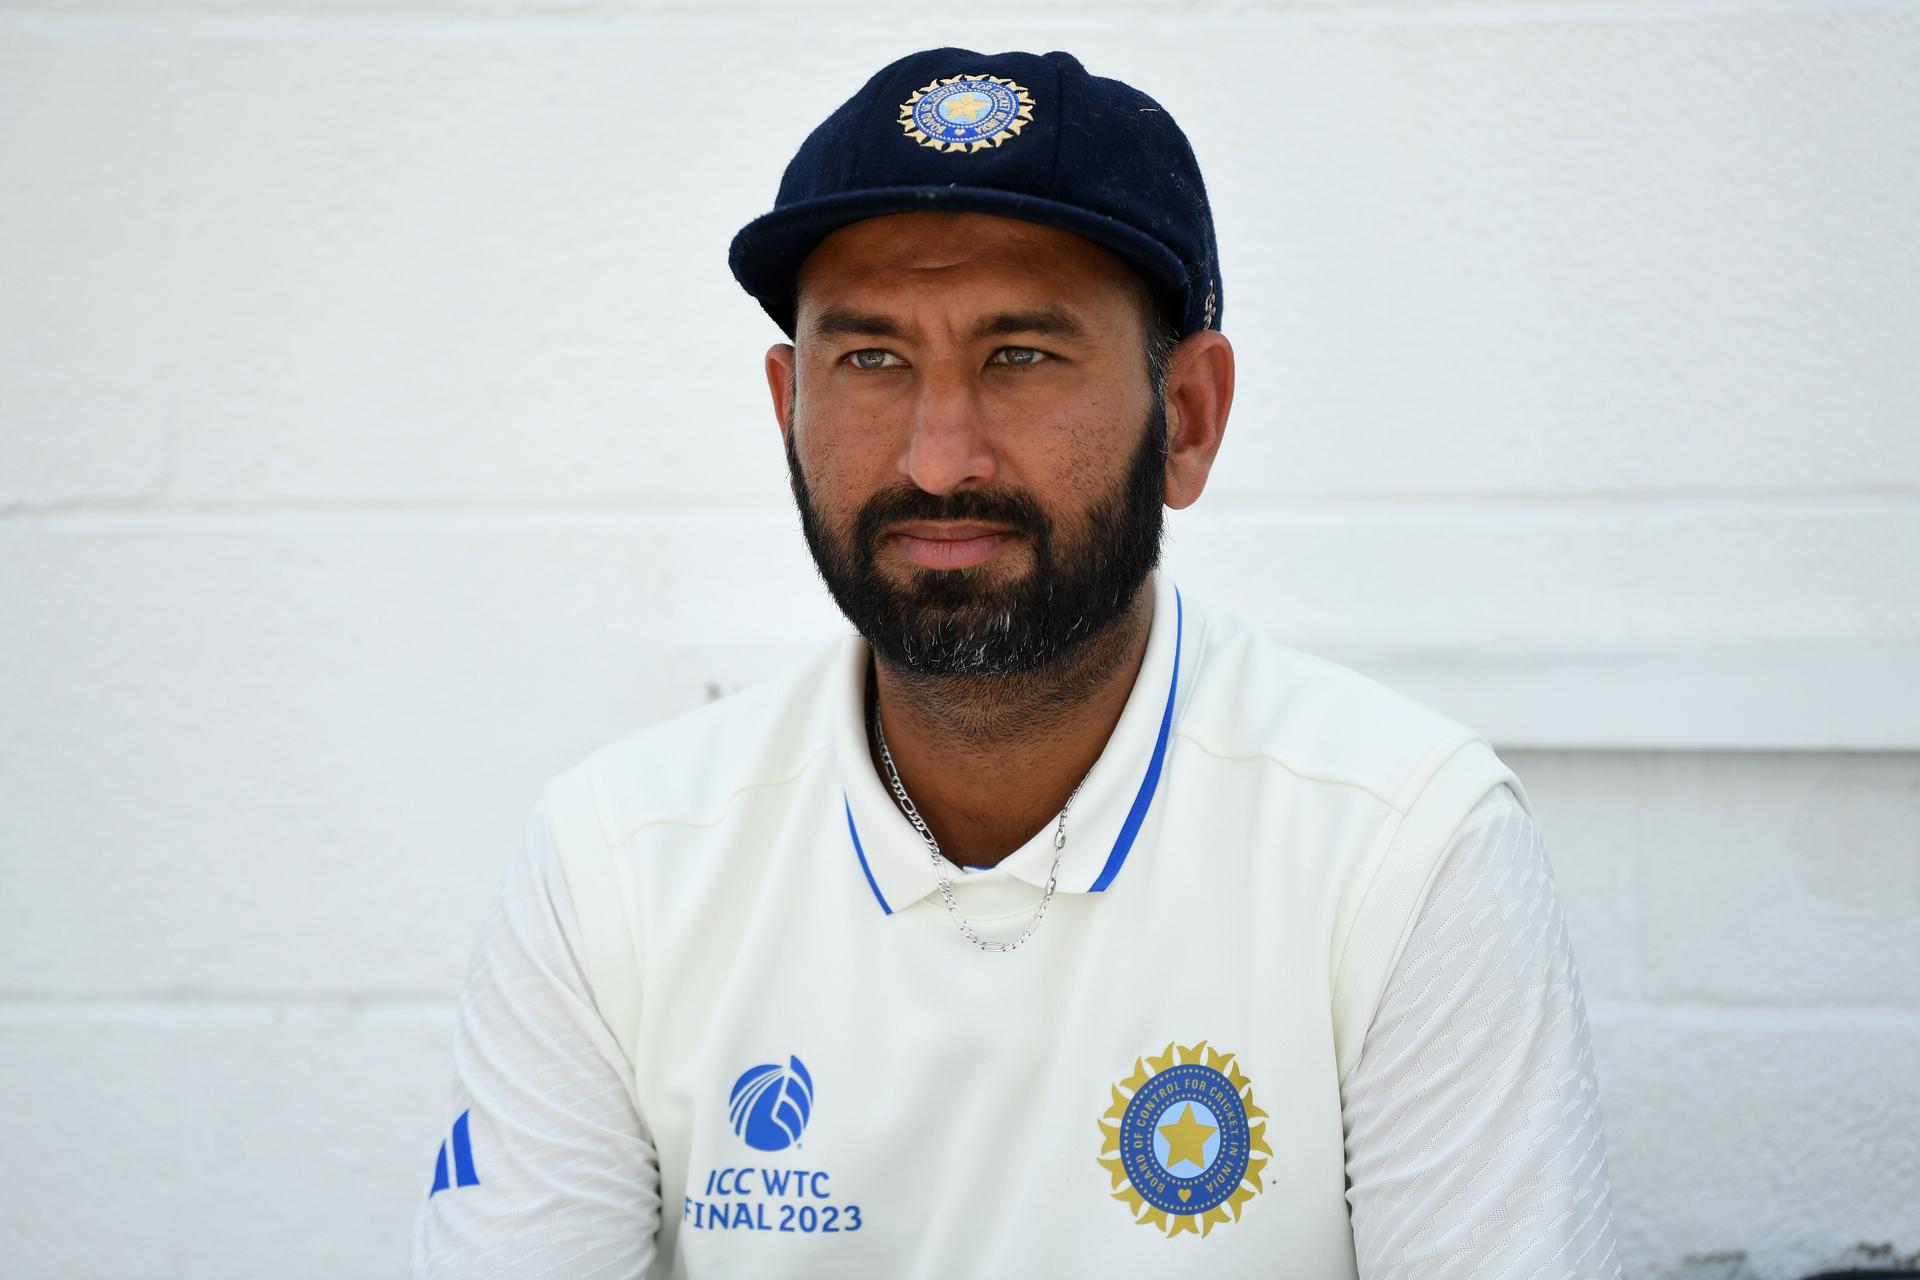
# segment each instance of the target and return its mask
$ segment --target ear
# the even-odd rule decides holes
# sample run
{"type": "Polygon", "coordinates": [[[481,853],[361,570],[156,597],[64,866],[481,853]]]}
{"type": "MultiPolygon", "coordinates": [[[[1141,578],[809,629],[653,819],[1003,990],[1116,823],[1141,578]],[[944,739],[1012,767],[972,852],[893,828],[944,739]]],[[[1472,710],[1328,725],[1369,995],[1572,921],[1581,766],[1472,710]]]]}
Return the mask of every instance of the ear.
{"type": "Polygon", "coordinates": [[[1166,461],[1165,504],[1172,509],[1183,509],[1197,500],[1203,491],[1222,440],[1234,391],[1234,356],[1229,340],[1216,330],[1204,329],[1187,336],[1175,349],[1168,367],[1165,391],[1170,450],[1166,461]]]}
{"type": "Polygon", "coordinates": [[[793,378],[795,350],[793,346],[782,343],[769,348],[765,358],[765,371],[774,406],[776,419],[783,442],[793,427],[789,391],[793,378]]]}

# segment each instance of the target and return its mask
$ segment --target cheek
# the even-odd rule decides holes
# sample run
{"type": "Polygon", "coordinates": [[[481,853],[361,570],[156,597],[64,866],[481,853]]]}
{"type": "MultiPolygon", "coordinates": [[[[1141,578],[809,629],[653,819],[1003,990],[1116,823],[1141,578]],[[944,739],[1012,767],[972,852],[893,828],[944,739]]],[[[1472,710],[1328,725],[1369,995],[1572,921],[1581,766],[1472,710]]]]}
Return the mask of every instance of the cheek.
{"type": "Polygon", "coordinates": [[[1106,497],[1117,482],[1138,438],[1135,426],[1123,426],[1122,417],[1128,410],[1117,404],[1100,404],[1042,435],[1024,468],[1037,489],[1068,495],[1074,506],[1085,507],[1106,497]]]}
{"type": "Polygon", "coordinates": [[[890,481],[893,462],[885,447],[885,437],[878,427],[865,428],[842,420],[832,420],[817,411],[808,417],[804,409],[795,419],[795,450],[817,510],[838,519],[850,519],[873,493],[890,481]]]}

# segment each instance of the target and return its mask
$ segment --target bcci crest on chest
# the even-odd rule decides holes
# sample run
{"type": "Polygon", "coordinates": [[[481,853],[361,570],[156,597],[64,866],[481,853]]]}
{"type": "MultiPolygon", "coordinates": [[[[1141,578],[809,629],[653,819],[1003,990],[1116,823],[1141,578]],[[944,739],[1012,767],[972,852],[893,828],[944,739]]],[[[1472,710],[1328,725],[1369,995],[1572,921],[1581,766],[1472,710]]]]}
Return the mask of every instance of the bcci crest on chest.
{"type": "Polygon", "coordinates": [[[1100,1120],[1103,1142],[1100,1162],[1112,1178],[1113,1198],[1126,1203],[1138,1223],[1160,1228],[1170,1237],[1187,1231],[1206,1236],[1214,1225],[1239,1220],[1243,1205],[1263,1189],[1260,1175],[1272,1153],[1263,1136],[1266,1113],[1253,1102],[1251,1084],[1228,1054],[1216,1053],[1204,1041],[1186,1048],[1170,1043],[1160,1055],[1137,1060],[1132,1074],[1112,1087],[1112,1104],[1100,1120]]]}

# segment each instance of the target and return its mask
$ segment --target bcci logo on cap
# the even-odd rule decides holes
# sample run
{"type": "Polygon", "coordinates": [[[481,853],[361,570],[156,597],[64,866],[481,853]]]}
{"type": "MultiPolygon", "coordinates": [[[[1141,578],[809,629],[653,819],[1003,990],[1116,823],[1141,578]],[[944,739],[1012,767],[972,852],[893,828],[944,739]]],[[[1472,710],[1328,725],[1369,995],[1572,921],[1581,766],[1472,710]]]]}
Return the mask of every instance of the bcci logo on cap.
{"type": "Polygon", "coordinates": [[[901,106],[899,122],[906,136],[925,146],[948,152],[970,152],[998,146],[1008,138],[1018,135],[1032,119],[1033,101],[1025,88],[1008,79],[987,75],[963,75],[937,80],[918,90],[901,106]]]}
{"type": "Polygon", "coordinates": [[[809,1120],[814,1100],[814,1085],[806,1068],[798,1058],[791,1056],[785,1068],[775,1062],[756,1066],[743,1073],[732,1088],[729,1107],[730,1121],[734,1131],[752,1147],[762,1151],[780,1151],[797,1144],[809,1120]]]}

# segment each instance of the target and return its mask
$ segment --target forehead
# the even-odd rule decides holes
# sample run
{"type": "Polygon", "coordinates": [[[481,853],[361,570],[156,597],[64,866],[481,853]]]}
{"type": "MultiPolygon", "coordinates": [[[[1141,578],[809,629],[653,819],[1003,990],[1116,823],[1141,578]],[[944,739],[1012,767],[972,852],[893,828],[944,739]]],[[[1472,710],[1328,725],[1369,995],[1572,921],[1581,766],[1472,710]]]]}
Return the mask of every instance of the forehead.
{"type": "Polygon", "coordinates": [[[874,310],[902,310],[932,304],[962,309],[1021,303],[1047,303],[1065,307],[1094,322],[1105,316],[1130,321],[1139,313],[1130,300],[1148,301],[1144,283],[1128,264],[1112,252],[1079,235],[1041,224],[983,213],[915,212],[864,219],[841,227],[820,242],[803,263],[796,279],[798,312],[801,316],[826,305],[851,304],[874,310]]]}

